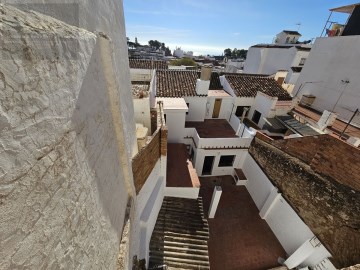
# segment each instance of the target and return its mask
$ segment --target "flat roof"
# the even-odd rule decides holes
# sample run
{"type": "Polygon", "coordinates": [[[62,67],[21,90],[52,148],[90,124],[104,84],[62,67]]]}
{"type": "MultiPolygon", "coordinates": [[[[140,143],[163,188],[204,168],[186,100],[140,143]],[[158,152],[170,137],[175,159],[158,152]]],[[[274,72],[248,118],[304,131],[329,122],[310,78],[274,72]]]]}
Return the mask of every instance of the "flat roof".
{"type": "Polygon", "coordinates": [[[156,98],[156,102],[161,101],[163,102],[163,106],[164,110],[188,110],[188,107],[185,100],[182,98],[156,98]]]}
{"type": "Polygon", "coordinates": [[[209,90],[208,92],[208,96],[211,97],[230,97],[232,96],[225,91],[223,90],[209,90]]]}
{"type": "Polygon", "coordinates": [[[346,13],[351,14],[356,6],[360,5],[360,3],[356,3],[354,4],[348,5],[335,8],[330,9],[330,11],[335,12],[346,13]]]}
{"type": "Polygon", "coordinates": [[[314,136],[322,134],[318,132],[314,129],[308,125],[300,122],[291,116],[277,116],[275,117],[279,120],[286,126],[295,132],[303,136],[314,136]]]}

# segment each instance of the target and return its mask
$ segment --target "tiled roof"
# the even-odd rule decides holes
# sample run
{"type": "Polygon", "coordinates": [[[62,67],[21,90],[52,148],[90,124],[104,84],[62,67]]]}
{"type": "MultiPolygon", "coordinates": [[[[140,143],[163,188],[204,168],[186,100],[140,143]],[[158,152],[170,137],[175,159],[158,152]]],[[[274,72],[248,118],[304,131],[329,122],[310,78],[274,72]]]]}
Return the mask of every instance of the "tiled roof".
{"type": "Polygon", "coordinates": [[[158,60],[147,60],[133,59],[129,59],[129,64],[130,68],[137,69],[168,69],[168,66],[166,61],[158,60]]]}
{"type": "MultiPolygon", "coordinates": [[[[193,96],[197,96],[196,91],[196,82],[199,77],[200,79],[200,72],[195,71],[177,70],[156,70],[156,86],[157,90],[156,97],[178,97],[193,96]]],[[[219,75],[218,73],[213,72],[211,78],[209,90],[219,90],[223,88],[220,82],[219,75]]]]}
{"type": "Polygon", "coordinates": [[[274,97],[278,97],[278,100],[292,100],[291,96],[272,78],[258,76],[256,75],[244,75],[239,74],[235,75],[225,75],[226,80],[227,80],[234,91],[236,96],[241,97],[255,97],[258,90],[267,95],[274,97]]]}

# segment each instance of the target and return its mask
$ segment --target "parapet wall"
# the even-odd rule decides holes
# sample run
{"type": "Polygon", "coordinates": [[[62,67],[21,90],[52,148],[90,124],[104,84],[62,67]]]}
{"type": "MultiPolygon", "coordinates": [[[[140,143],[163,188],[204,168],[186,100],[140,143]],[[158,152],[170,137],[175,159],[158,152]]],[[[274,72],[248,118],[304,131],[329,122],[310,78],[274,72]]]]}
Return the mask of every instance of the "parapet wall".
{"type": "MultiPolygon", "coordinates": [[[[332,261],[336,267],[344,267],[353,265],[360,261],[360,215],[360,192],[331,178],[319,174],[315,171],[307,163],[310,159],[303,155],[302,150],[315,157],[314,150],[322,148],[317,144],[312,143],[318,139],[303,138],[280,141],[264,141],[257,136],[254,140],[249,150],[249,152],[275,186],[282,192],[284,197],[303,220],[326,247],[333,256],[332,261]],[[302,159],[295,157],[295,153],[300,153],[302,159]],[[291,152],[292,155],[287,154],[286,151],[291,152]],[[298,144],[298,148],[294,146],[298,144]],[[301,139],[304,139],[301,144],[301,139]]],[[[321,167],[315,166],[317,168],[336,167],[333,163],[335,159],[332,157],[324,161],[325,165],[321,167]]],[[[332,150],[328,144],[334,140],[325,138],[325,146],[323,152],[332,150]]]]}

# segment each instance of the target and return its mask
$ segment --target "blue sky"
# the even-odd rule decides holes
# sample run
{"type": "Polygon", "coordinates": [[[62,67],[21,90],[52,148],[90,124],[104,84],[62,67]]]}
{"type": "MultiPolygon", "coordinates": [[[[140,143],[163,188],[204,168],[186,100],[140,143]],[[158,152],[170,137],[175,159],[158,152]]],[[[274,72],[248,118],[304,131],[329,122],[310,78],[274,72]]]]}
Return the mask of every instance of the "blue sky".
{"type": "MultiPolygon", "coordinates": [[[[276,34],[284,30],[298,30],[297,23],[301,23],[299,32],[303,35],[301,40],[308,40],[319,36],[329,15],[329,9],[354,3],[357,1],[341,0],[336,1],[328,0],[303,0],[299,1],[285,0],[123,0],[127,35],[133,41],[136,36],[140,44],[146,44],[151,39],[155,39],[165,43],[172,51],[177,45],[186,51],[190,50],[197,54],[221,55],[225,48],[247,48],[252,45],[260,43],[271,43],[276,34]]],[[[347,15],[333,13],[332,20],[341,23],[346,21],[347,15]]]]}

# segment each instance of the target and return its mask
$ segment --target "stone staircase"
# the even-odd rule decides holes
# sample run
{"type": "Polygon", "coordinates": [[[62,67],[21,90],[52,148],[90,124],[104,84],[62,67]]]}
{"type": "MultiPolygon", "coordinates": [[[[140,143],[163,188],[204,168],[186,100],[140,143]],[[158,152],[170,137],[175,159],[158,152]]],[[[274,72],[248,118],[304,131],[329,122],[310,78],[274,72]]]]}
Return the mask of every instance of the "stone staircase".
{"type": "Polygon", "coordinates": [[[165,197],[153,232],[150,244],[150,248],[149,269],[162,265],[166,265],[168,270],[177,269],[210,269],[208,250],[209,229],[207,220],[204,218],[203,207],[201,198],[195,199],[190,199],[169,197],[165,197]]]}

